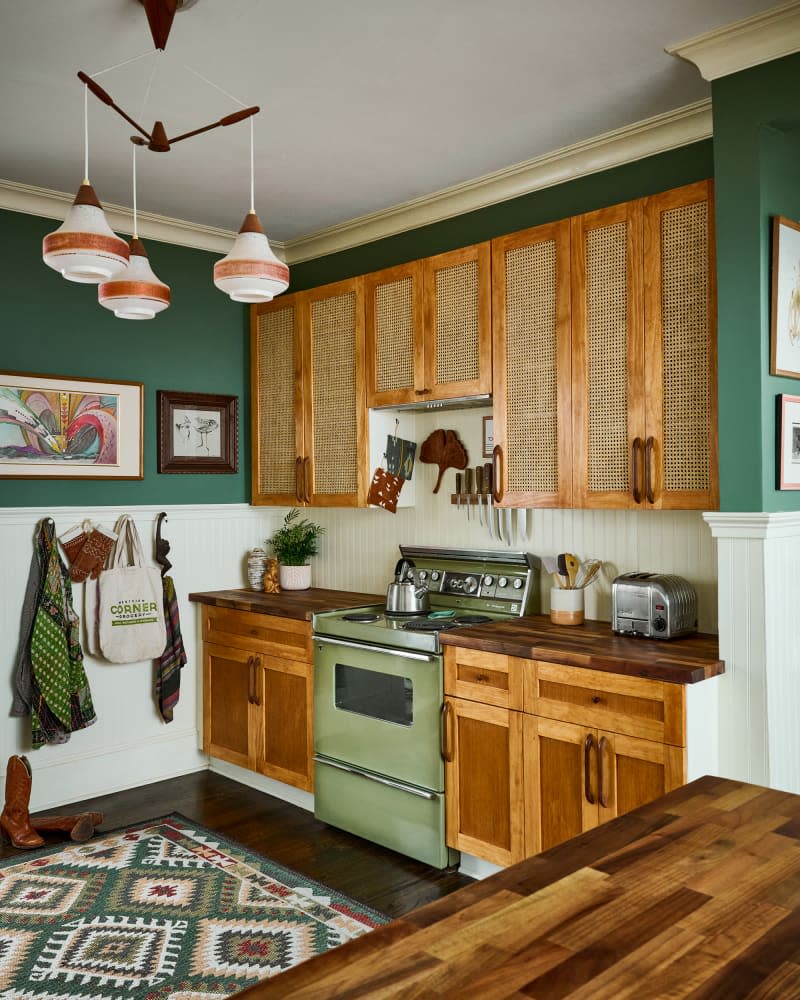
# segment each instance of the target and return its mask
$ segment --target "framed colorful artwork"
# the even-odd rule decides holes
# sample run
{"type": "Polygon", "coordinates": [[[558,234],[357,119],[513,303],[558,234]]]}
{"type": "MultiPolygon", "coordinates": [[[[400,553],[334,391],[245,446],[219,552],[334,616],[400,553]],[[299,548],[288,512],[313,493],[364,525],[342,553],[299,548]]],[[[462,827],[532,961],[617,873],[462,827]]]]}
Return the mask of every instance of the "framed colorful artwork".
{"type": "Polygon", "coordinates": [[[157,394],[158,428],[158,472],[163,473],[235,473],[238,468],[238,397],[232,396],[159,390],[157,394]]]}
{"type": "Polygon", "coordinates": [[[773,217],[771,312],[771,374],[800,378],[800,224],[781,216],[773,217]]]}
{"type": "Polygon", "coordinates": [[[778,439],[779,467],[778,488],[782,490],[800,490],[800,396],[783,394],[778,397],[778,439]]]}
{"type": "Polygon", "coordinates": [[[143,479],[143,384],[136,382],[111,382],[94,379],[2,371],[0,375],[0,478],[143,479]]]}

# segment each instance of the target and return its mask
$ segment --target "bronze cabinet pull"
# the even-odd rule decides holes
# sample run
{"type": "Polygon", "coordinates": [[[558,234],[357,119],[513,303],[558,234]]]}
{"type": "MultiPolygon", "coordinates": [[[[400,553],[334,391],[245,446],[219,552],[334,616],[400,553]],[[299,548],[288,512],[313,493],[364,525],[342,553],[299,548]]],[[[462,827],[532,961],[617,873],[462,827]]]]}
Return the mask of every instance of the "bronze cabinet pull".
{"type": "Polygon", "coordinates": [[[492,495],[495,503],[501,503],[504,495],[503,486],[503,455],[502,448],[499,444],[494,446],[492,454],[492,495]]]}
{"type": "Polygon", "coordinates": [[[253,688],[254,672],[254,658],[252,655],[247,658],[248,680],[248,702],[253,705],[254,702],[253,688]]]}
{"type": "Polygon", "coordinates": [[[299,504],[303,502],[302,487],[303,459],[299,455],[296,459],[295,467],[296,477],[296,485],[295,496],[299,504]]]}
{"type": "Polygon", "coordinates": [[[585,739],[584,744],[584,791],[585,797],[588,803],[594,805],[596,800],[591,788],[590,759],[591,751],[594,745],[594,738],[592,734],[588,734],[585,739]]]}
{"type": "Polygon", "coordinates": [[[647,500],[651,504],[655,502],[653,483],[654,478],[652,466],[653,453],[655,442],[653,437],[649,436],[646,441],[645,446],[645,493],[647,500]]]}
{"type": "Polygon", "coordinates": [[[259,692],[259,677],[261,674],[261,659],[259,654],[253,658],[253,704],[260,708],[261,704],[261,696],[259,692]]]}
{"type": "Polygon", "coordinates": [[[450,736],[450,721],[452,717],[452,706],[446,699],[442,706],[440,719],[441,723],[441,754],[444,761],[448,763],[452,762],[453,758],[452,753],[452,746],[450,736]]]}
{"type": "Polygon", "coordinates": [[[604,765],[605,751],[608,744],[606,737],[601,737],[599,741],[597,754],[598,758],[598,787],[599,803],[602,808],[608,808],[608,803],[605,787],[605,769],[604,765]]]}
{"type": "Polygon", "coordinates": [[[633,440],[631,448],[632,488],[632,495],[635,503],[640,504],[642,499],[641,489],[639,483],[639,453],[642,446],[642,442],[641,438],[637,436],[633,440]]]}
{"type": "Polygon", "coordinates": [[[305,457],[303,461],[303,472],[304,494],[304,499],[307,503],[311,502],[309,479],[310,457],[305,457]]]}

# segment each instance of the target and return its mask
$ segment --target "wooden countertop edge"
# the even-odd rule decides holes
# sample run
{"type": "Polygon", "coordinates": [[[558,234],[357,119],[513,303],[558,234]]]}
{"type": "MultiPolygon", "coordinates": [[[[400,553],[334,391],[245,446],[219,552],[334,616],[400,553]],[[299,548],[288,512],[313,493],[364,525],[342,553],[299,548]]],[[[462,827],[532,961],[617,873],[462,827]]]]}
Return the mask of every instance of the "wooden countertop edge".
{"type": "Polygon", "coordinates": [[[276,595],[255,591],[234,589],[205,592],[193,592],[188,595],[189,601],[206,605],[253,613],[310,621],[314,612],[329,611],[383,603],[383,596],[320,588],[312,588],[304,591],[285,591],[276,595]],[[310,601],[314,606],[308,607],[310,601]]]}

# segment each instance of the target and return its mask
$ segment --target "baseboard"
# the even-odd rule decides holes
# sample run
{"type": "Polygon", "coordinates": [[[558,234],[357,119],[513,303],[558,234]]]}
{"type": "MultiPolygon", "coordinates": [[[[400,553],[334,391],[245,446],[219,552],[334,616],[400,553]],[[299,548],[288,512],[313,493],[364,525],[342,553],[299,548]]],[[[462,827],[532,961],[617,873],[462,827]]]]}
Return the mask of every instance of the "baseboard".
{"type": "Polygon", "coordinates": [[[459,867],[459,873],[478,880],[482,880],[488,877],[504,870],[502,866],[498,866],[494,864],[474,856],[462,852],[459,867]]]}
{"type": "Polygon", "coordinates": [[[314,794],[293,787],[260,774],[212,757],[209,761],[209,770],[236,781],[256,790],[270,795],[311,812],[314,812],[314,794]]]}

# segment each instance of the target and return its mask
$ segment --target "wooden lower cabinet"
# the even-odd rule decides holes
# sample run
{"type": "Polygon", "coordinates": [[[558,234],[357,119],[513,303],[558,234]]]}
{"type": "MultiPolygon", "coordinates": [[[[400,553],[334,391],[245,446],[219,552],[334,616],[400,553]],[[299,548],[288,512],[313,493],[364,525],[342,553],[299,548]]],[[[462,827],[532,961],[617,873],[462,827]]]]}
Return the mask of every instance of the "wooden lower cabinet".
{"type": "MultiPolygon", "coordinates": [[[[446,771],[447,844],[499,865],[508,865],[552,847],[665,794],[686,782],[684,689],[677,685],[530,660],[450,647],[445,652],[446,694],[443,743],[446,771]],[[467,669],[486,677],[507,677],[502,691],[515,692],[524,687],[523,710],[453,696],[453,691],[481,694],[480,687],[467,686],[467,669]]],[[[488,685],[490,698],[499,700],[492,685],[488,685]]]]}
{"type": "Polygon", "coordinates": [[[310,627],[305,623],[248,613],[204,607],[204,714],[203,749],[210,755],[305,790],[313,790],[313,666],[310,659],[290,659],[287,652],[304,658],[308,643],[301,640],[303,627],[310,634],[310,627]],[[287,627],[285,631],[280,628],[283,621],[287,627]]]}

